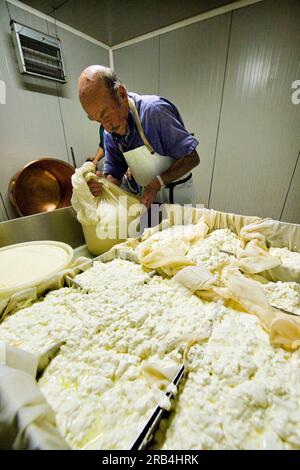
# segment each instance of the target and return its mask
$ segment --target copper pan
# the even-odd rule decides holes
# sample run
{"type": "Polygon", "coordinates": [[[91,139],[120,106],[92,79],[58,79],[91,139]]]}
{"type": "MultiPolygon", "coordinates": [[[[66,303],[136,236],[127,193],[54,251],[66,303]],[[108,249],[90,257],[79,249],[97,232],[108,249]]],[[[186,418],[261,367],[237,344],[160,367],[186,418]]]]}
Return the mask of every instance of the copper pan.
{"type": "Polygon", "coordinates": [[[72,188],[71,181],[71,177],[75,170],[71,165],[63,161],[56,159],[47,157],[30,162],[11,178],[9,185],[10,200],[15,207],[19,215],[24,216],[38,213],[51,211],[60,208],[66,207],[71,205],[72,188]]]}

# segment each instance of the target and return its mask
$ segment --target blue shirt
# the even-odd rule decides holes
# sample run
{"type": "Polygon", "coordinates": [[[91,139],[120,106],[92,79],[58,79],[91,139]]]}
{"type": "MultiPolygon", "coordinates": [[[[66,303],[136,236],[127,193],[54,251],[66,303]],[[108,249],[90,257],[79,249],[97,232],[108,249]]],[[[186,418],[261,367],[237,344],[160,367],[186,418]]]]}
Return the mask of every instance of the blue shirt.
{"type": "MultiPolygon", "coordinates": [[[[167,156],[178,159],[193,152],[199,142],[185,129],[182,119],[175,105],[166,99],[155,95],[139,95],[135,93],[128,93],[135,103],[145,136],[152,146],[155,151],[162,156],[167,156]]],[[[128,126],[129,130],[127,136],[121,136],[114,133],[109,133],[105,131],[105,154],[103,172],[111,175],[117,179],[121,180],[126,171],[128,166],[122,153],[119,148],[120,143],[124,153],[144,145],[134,121],[133,115],[130,109],[128,117],[128,126]]]]}

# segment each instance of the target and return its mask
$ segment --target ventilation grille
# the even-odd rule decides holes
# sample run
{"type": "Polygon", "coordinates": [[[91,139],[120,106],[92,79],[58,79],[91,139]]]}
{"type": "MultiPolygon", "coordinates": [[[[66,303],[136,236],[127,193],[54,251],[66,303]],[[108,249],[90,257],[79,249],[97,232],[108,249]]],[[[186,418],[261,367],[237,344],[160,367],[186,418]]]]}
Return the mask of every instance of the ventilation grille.
{"type": "Polygon", "coordinates": [[[19,66],[21,73],[29,74],[65,83],[66,81],[65,73],[62,55],[61,45],[59,39],[45,34],[14,22],[12,22],[13,39],[15,44],[19,66]]]}

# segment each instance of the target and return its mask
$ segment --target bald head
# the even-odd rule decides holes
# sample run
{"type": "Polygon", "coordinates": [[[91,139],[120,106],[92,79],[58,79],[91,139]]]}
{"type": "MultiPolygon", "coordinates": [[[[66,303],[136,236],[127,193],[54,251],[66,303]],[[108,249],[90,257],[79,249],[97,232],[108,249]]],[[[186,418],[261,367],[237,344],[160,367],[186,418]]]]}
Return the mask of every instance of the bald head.
{"type": "Polygon", "coordinates": [[[91,65],[84,70],[81,74],[79,80],[79,97],[82,104],[91,102],[101,94],[106,91],[110,94],[112,98],[117,99],[117,93],[121,82],[118,78],[116,74],[110,68],[100,65],[91,65]]]}
{"type": "Polygon", "coordinates": [[[108,132],[117,132],[121,134],[126,133],[127,124],[127,120],[129,109],[126,89],[117,76],[110,68],[99,65],[91,65],[82,72],[79,79],[79,96],[81,104],[90,119],[101,123],[108,132]]]}

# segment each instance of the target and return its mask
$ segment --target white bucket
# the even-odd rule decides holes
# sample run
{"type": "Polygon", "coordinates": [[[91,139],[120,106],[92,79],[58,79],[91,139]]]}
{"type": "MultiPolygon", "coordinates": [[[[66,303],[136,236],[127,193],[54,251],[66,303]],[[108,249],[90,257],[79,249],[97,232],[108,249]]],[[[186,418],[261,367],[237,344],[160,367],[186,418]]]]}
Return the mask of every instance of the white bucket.
{"type": "Polygon", "coordinates": [[[96,225],[82,225],[84,235],[86,242],[87,247],[90,252],[96,256],[102,254],[107,251],[108,251],[115,245],[124,241],[127,238],[121,239],[118,238],[114,239],[109,238],[101,239],[98,238],[96,232],[96,225]]]}
{"type": "Polygon", "coordinates": [[[9,297],[16,292],[32,287],[37,286],[46,279],[56,274],[69,266],[73,258],[73,249],[68,244],[56,241],[35,241],[11,245],[0,249],[0,264],[1,268],[0,275],[0,300],[9,297]]]}

